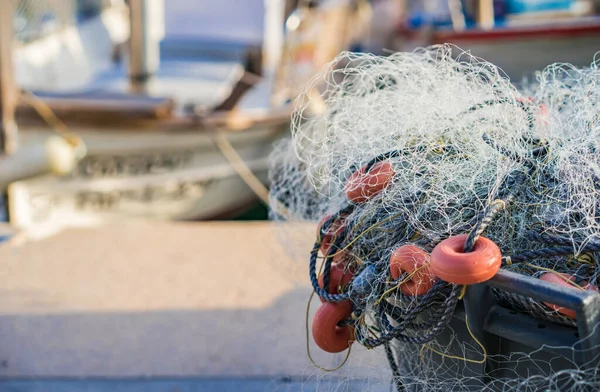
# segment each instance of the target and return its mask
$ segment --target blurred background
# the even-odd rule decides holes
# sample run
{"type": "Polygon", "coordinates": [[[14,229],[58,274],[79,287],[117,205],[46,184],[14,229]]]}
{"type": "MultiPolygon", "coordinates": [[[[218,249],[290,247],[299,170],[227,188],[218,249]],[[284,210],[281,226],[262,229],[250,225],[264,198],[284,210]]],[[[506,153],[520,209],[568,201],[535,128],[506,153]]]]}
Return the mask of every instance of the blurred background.
{"type": "MultiPolygon", "coordinates": [[[[385,54],[448,42],[498,65],[514,83],[535,77],[535,72],[556,61],[589,67],[600,47],[600,2],[592,0],[5,0],[0,7],[0,175],[3,266],[0,270],[3,285],[0,306],[0,390],[207,390],[388,390],[383,355],[365,352],[331,383],[307,361],[304,331],[304,306],[310,292],[305,266],[296,262],[267,220],[269,155],[275,141],[290,136],[290,117],[296,97],[303,92],[307,82],[342,50],[385,54]],[[367,385],[338,379],[368,380],[367,385]]],[[[320,102],[311,102],[316,115],[320,102]]]]}
{"type": "Polygon", "coordinates": [[[498,65],[515,83],[554,62],[568,62],[581,66],[592,63],[600,30],[594,0],[374,0],[335,1],[231,0],[221,2],[90,0],[9,0],[5,6],[2,82],[3,149],[17,154],[7,166],[5,219],[20,228],[47,233],[66,226],[84,226],[124,219],[200,220],[230,218],[266,219],[265,194],[267,159],[272,142],[287,134],[291,102],[301,92],[307,81],[342,49],[382,54],[448,42],[498,65]],[[50,156],[43,145],[55,141],[50,156]],[[61,132],[70,134],[68,138],[57,138],[61,132]],[[214,131],[220,135],[215,144],[214,131]]]}

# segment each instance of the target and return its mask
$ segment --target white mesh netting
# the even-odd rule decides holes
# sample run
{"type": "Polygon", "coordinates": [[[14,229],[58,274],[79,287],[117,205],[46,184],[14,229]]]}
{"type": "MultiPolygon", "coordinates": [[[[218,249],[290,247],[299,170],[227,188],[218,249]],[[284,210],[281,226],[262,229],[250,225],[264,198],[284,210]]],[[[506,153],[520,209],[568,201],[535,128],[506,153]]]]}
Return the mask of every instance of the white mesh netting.
{"type": "MultiPolygon", "coordinates": [[[[595,390],[599,386],[597,360],[582,363],[574,347],[552,350],[510,345],[486,353],[480,339],[455,318],[469,277],[441,280],[440,243],[451,238],[460,238],[460,250],[495,259],[502,268],[576,290],[597,290],[597,254],[600,250],[598,208],[600,185],[599,130],[600,74],[595,63],[586,70],[562,64],[547,67],[533,84],[517,89],[494,65],[448,46],[437,46],[383,57],[364,54],[342,53],[311,82],[293,117],[293,138],[276,146],[271,168],[273,219],[291,221],[320,221],[314,249],[300,250],[310,264],[311,284],[323,302],[313,321],[312,336],[319,346],[330,353],[343,351],[351,340],[369,348],[382,347],[395,374],[397,390],[435,391],[490,390],[523,391],[595,390]],[[326,105],[320,115],[306,115],[317,91],[326,105]],[[489,238],[502,253],[491,257],[484,245],[489,238]]],[[[494,288],[494,300],[513,314],[544,321],[537,326],[560,325],[572,335],[576,330],[575,311],[494,288]]],[[[294,239],[295,231],[282,228],[286,237],[294,239]]]]}

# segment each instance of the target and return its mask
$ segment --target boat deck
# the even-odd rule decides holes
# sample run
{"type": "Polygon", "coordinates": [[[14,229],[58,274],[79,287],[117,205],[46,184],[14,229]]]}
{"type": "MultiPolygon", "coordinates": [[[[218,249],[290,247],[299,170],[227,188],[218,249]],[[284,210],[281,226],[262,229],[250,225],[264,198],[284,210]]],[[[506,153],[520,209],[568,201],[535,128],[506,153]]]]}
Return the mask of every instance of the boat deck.
{"type": "MultiPolygon", "coordinates": [[[[100,92],[122,93],[129,92],[128,51],[126,47],[128,28],[127,10],[121,7],[114,7],[103,12],[100,16],[17,48],[15,55],[15,75],[18,84],[35,92],[71,93],[80,92],[100,92]]],[[[215,107],[227,97],[235,84],[244,74],[244,66],[248,59],[248,52],[257,52],[258,44],[250,40],[232,40],[232,37],[212,34],[190,35],[185,28],[175,29],[177,24],[184,26],[189,25],[190,19],[186,19],[182,6],[190,7],[189,3],[173,2],[167,10],[166,21],[168,26],[166,35],[160,44],[160,68],[148,87],[148,95],[175,99],[180,105],[193,104],[208,108],[215,107]]],[[[191,12],[197,23],[203,17],[210,17],[206,9],[200,15],[191,12]]],[[[219,7],[208,7],[215,11],[219,7]]]]}

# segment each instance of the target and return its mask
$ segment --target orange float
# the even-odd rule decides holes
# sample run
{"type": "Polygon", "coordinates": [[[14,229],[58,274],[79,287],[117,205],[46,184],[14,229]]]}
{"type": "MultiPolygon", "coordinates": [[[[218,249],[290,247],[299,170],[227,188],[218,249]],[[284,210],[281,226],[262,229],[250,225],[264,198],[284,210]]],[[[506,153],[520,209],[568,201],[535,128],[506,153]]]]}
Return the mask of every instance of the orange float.
{"type": "Polygon", "coordinates": [[[339,264],[345,266],[350,262],[350,258],[346,252],[342,251],[337,251],[333,257],[332,265],[333,264],[339,264]]]}
{"type": "Polygon", "coordinates": [[[456,284],[467,285],[480,283],[488,280],[494,276],[501,266],[501,260],[502,256],[499,247],[492,241],[484,237],[480,237],[475,244],[474,249],[470,252],[464,254],[463,249],[468,235],[460,235],[445,239],[437,245],[431,253],[430,266],[431,270],[436,276],[445,281],[456,284]]]}
{"type": "Polygon", "coordinates": [[[350,326],[339,327],[338,323],[350,317],[352,313],[352,302],[348,300],[336,303],[328,302],[321,304],[314,317],[312,325],[312,332],[313,338],[318,347],[329,353],[338,353],[347,349],[354,339],[354,329],[350,326]]]}
{"type": "Polygon", "coordinates": [[[354,203],[363,203],[379,193],[387,187],[392,180],[395,173],[391,163],[387,161],[379,162],[374,164],[367,173],[365,173],[366,165],[351,175],[346,184],[345,189],[346,196],[348,200],[354,203]]]}
{"type": "MultiPolygon", "coordinates": [[[[325,290],[330,294],[340,294],[341,292],[339,289],[343,287],[351,281],[353,277],[352,273],[344,264],[340,263],[332,263],[330,270],[329,283],[329,287],[325,290]]],[[[318,279],[319,288],[320,287],[324,289],[324,283],[323,274],[321,274],[318,279]]],[[[321,297],[321,302],[324,302],[322,298],[321,297]]]]}
{"type": "Polygon", "coordinates": [[[394,250],[390,258],[390,263],[389,267],[392,278],[396,280],[404,273],[414,274],[409,280],[399,287],[404,294],[413,296],[426,294],[433,286],[435,281],[435,276],[431,271],[429,264],[429,254],[417,246],[411,245],[404,245],[394,250]]]}
{"type": "MultiPolygon", "coordinates": [[[[573,289],[579,289],[568,282],[575,282],[575,277],[564,273],[560,273],[547,272],[540,276],[541,280],[561,286],[566,287],[573,289]]],[[[576,318],[576,311],[574,310],[563,307],[556,305],[550,303],[544,302],[545,305],[556,311],[561,314],[571,318],[576,318]]],[[[583,284],[586,290],[594,291],[598,292],[598,289],[594,286],[586,283],[585,281],[583,284]]]]}
{"type": "MultiPolygon", "coordinates": [[[[342,219],[338,218],[331,223],[321,239],[321,246],[320,248],[323,254],[323,255],[327,255],[331,247],[334,243],[337,238],[342,232],[344,228],[344,224],[342,219]]],[[[317,230],[317,236],[319,236],[323,225],[329,218],[330,220],[331,215],[327,215],[318,223],[317,230]]]]}

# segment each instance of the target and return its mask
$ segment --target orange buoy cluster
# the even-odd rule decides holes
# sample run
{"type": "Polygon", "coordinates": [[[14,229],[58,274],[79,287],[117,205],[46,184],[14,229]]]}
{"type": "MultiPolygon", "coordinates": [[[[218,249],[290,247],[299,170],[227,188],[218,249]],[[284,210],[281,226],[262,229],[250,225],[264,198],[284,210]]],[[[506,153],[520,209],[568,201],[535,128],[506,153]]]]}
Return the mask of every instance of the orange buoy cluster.
{"type": "MultiPolygon", "coordinates": [[[[312,326],[313,339],[322,350],[332,353],[341,352],[349,347],[353,338],[353,329],[350,325],[342,327],[338,326],[341,321],[350,317],[352,313],[352,301],[344,301],[335,303],[325,302],[321,299],[322,303],[315,316],[312,326]]],[[[389,161],[375,163],[368,170],[366,165],[351,175],[345,186],[345,193],[348,200],[353,203],[363,203],[384,190],[391,183],[395,173],[389,161]]],[[[344,252],[335,253],[330,269],[329,286],[325,289],[323,275],[319,277],[318,282],[319,286],[331,294],[338,294],[342,288],[350,282],[355,275],[346,267],[344,252]]],[[[331,248],[344,229],[344,220],[339,218],[332,222],[325,233],[321,233],[323,224],[332,217],[328,215],[320,221],[317,230],[317,236],[322,235],[320,249],[324,255],[329,255],[331,248]]]]}
{"type": "MultiPolygon", "coordinates": [[[[312,332],[313,338],[318,347],[329,353],[337,353],[346,350],[353,341],[354,333],[352,326],[339,326],[340,322],[349,319],[352,313],[352,302],[348,300],[337,302],[326,302],[320,297],[322,303],[315,315],[312,325],[312,332]]],[[[350,283],[354,275],[348,266],[344,252],[340,250],[333,255],[329,271],[329,284],[325,288],[324,273],[318,277],[318,286],[330,294],[340,294],[345,286],[350,283]]],[[[320,249],[323,255],[329,255],[332,247],[339,236],[343,233],[345,226],[343,217],[337,217],[322,234],[322,228],[325,223],[331,219],[331,215],[327,215],[318,223],[317,236],[322,235],[320,249]]]]}
{"type": "MultiPolygon", "coordinates": [[[[501,252],[497,245],[482,236],[478,239],[472,252],[464,253],[463,249],[467,235],[448,238],[436,246],[430,256],[426,251],[415,245],[403,245],[393,251],[389,259],[389,269],[391,277],[397,281],[404,274],[409,274],[408,278],[399,284],[400,289],[405,295],[418,296],[426,294],[434,285],[437,279],[456,284],[466,285],[480,283],[489,279],[496,274],[501,264],[501,252]]],[[[322,303],[315,315],[312,325],[312,333],[315,343],[323,350],[330,353],[336,353],[346,350],[354,339],[354,330],[352,325],[343,325],[342,322],[351,318],[354,306],[352,300],[343,298],[341,302],[328,302],[321,298],[322,303]]],[[[323,231],[323,225],[333,218],[329,214],[318,223],[317,235],[320,239],[320,251],[326,256],[332,257],[329,273],[329,283],[325,288],[324,275],[319,276],[317,280],[318,286],[330,295],[343,294],[347,285],[352,283],[356,275],[347,264],[346,253],[342,250],[337,250],[330,255],[333,244],[343,235],[345,227],[345,217],[338,217],[331,221],[327,229],[323,231]]],[[[395,173],[390,162],[382,161],[369,166],[364,166],[353,174],[348,180],[345,187],[345,193],[348,200],[355,205],[365,202],[385,189],[392,181],[395,173]]]]}
{"type": "Polygon", "coordinates": [[[494,276],[500,268],[502,257],[499,247],[492,241],[481,236],[477,241],[472,252],[465,253],[463,250],[467,235],[461,235],[448,238],[437,245],[430,255],[422,249],[413,245],[404,245],[396,249],[390,257],[390,272],[393,279],[399,279],[402,273],[412,274],[407,282],[403,282],[400,286],[401,291],[408,295],[423,295],[433,287],[436,278],[453,284],[468,285],[480,283],[488,280],[494,276]]]}
{"type": "Polygon", "coordinates": [[[367,166],[364,166],[352,174],[348,180],[345,187],[345,193],[348,200],[354,203],[363,203],[384,190],[391,182],[395,173],[391,163],[387,161],[375,163],[367,172],[367,166]]]}
{"type": "MultiPolygon", "coordinates": [[[[349,347],[353,340],[354,336],[354,332],[352,326],[338,326],[340,322],[349,318],[352,313],[352,303],[349,299],[339,302],[326,302],[320,297],[322,303],[315,315],[312,325],[312,332],[313,338],[318,347],[327,352],[332,353],[337,353],[343,351],[349,347]]],[[[320,287],[324,289],[331,294],[337,294],[342,292],[343,287],[351,281],[354,275],[344,262],[331,263],[329,278],[329,284],[326,290],[325,288],[323,275],[319,276],[318,282],[320,287]]]]}
{"type": "MultiPolygon", "coordinates": [[[[405,273],[409,273],[409,279],[400,283],[400,289],[405,295],[418,296],[426,294],[433,286],[437,278],[453,284],[468,285],[484,282],[494,276],[501,266],[501,251],[494,242],[484,237],[479,237],[472,252],[464,253],[463,249],[468,235],[461,235],[446,239],[436,246],[430,255],[424,250],[414,245],[403,245],[392,252],[389,261],[390,276],[397,281],[405,273]]],[[[315,316],[312,326],[312,332],[315,343],[323,350],[330,353],[338,353],[348,348],[353,341],[353,328],[349,326],[339,326],[340,322],[349,318],[352,314],[352,302],[348,300],[335,303],[321,300],[322,303],[315,316]]],[[[319,286],[331,294],[343,293],[343,288],[353,280],[354,274],[343,261],[333,261],[330,267],[329,285],[325,289],[323,274],[318,279],[319,286]]],[[[561,308],[561,312],[569,312],[561,308]]]]}
{"type": "Polygon", "coordinates": [[[470,285],[485,282],[494,276],[500,268],[502,259],[502,255],[498,246],[492,241],[484,237],[479,237],[472,251],[465,254],[463,250],[468,235],[460,235],[445,239],[434,248],[431,254],[430,266],[434,275],[447,282],[463,285],[470,285]]]}
{"type": "MultiPolygon", "coordinates": [[[[570,275],[565,273],[561,273],[547,272],[540,276],[539,280],[540,279],[547,282],[561,286],[566,287],[573,289],[580,289],[573,285],[575,281],[575,276],[570,275]]],[[[552,304],[553,303],[544,302],[545,305],[563,315],[572,318],[576,318],[576,311],[574,310],[552,304]]],[[[598,288],[586,282],[583,282],[582,287],[586,290],[599,292],[598,288]]]]}

